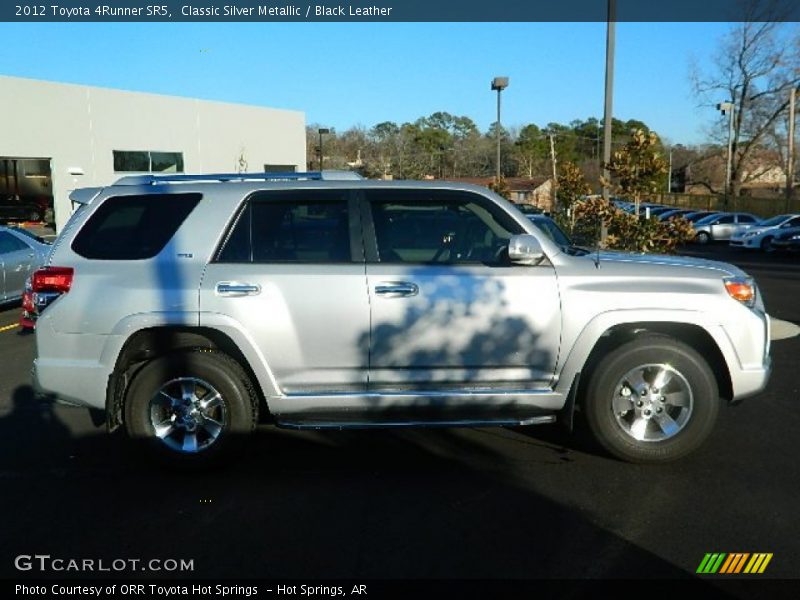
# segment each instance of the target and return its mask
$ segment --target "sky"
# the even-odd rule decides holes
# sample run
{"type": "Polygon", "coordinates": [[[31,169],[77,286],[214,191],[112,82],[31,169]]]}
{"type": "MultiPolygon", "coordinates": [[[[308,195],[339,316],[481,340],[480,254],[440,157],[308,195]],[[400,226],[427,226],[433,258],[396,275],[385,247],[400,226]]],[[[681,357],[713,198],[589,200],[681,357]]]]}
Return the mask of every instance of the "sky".
{"type": "MultiPolygon", "coordinates": [[[[508,76],[511,82],[502,99],[502,124],[509,127],[603,117],[606,23],[24,23],[0,23],[1,55],[0,74],[304,111],[308,122],[343,130],[355,125],[370,127],[382,121],[406,122],[439,111],[471,117],[483,131],[495,120],[496,94],[489,89],[493,76],[508,76]]],[[[718,118],[713,108],[701,107],[693,95],[689,78],[690,59],[708,69],[720,38],[731,28],[726,23],[617,23],[613,115],[621,120],[640,119],[672,143],[695,144],[705,141],[705,129],[718,118]]]]}

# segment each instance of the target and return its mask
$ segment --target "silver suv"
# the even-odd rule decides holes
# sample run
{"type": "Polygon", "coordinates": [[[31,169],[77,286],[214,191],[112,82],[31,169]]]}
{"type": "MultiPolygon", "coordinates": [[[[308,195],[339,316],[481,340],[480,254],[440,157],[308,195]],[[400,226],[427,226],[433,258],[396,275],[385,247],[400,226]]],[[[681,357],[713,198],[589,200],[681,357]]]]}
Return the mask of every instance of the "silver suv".
{"type": "Polygon", "coordinates": [[[598,442],[615,456],[631,461],[661,462],[687,455],[710,434],[722,399],[735,401],[763,390],[770,371],[768,317],[754,281],[734,265],[685,258],[596,252],[556,245],[510,203],[484,188],[450,183],[355,181],[311,174],[128,177],[107,188],[79,190],[71,198],[81,204],[57,240],[48,263],[31,279],[40,312],[36,329],[37,349],[33,375],[38,389],[67,401],[105,411],[110,430],[121,426],[157,453],[188,464],[224,456],[265,417],[282,427],[304,429],[421,426],[528,425],[562,420],[571,428],[574,411],[581,411],[598,442]]]}

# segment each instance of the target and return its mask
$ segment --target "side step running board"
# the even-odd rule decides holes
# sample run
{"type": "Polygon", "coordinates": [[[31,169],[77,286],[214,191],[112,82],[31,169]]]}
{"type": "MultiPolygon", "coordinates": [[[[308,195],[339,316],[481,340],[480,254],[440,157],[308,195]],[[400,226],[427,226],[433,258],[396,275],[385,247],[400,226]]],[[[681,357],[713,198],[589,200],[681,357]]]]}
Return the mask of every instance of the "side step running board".
{"type": "Polygon", "coordinates": [[[439,427],[449,428],[462,427],[523,426],[552,423],[556,422],[556,415],[543,415],[520,419],[482,420],[425,421],[354,421],[350,422],[306,421],[299,421],[277,420],[277,426],[281,428],[303,430],[330,430],[363,429],[406,428],[428,428],[439,427]]]}

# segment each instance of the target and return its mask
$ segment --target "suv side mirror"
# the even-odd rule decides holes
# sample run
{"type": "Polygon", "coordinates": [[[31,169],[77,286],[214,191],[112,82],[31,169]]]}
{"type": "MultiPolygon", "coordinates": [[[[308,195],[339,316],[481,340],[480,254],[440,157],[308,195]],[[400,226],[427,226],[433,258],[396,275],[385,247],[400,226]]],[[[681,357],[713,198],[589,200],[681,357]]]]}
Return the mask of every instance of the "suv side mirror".
{"type": "Polygon", "coordinates": [[[534,265],[539,263],[545,256],[539,241],[536,237],[530,234],[519,234],[511,237],[508,249],[510,261],[515,264],[528,265],[534,265]]]}

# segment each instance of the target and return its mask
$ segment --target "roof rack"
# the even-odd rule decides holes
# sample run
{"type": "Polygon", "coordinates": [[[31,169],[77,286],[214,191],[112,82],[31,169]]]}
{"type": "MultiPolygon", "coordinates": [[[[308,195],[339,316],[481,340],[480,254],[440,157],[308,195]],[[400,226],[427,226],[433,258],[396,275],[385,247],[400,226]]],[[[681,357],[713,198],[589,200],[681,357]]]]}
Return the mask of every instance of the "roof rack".
{"type": "Polygon", "coordinates": [[[349,171],[319,171],[315,172],[270,172],[248,173],[210,174],[189,175],[185,174],[157,175],[142,175],[124,176],[113,184],[117,186],[126,185],[153,185],[161,183],[196,182],[264,181],[324,180],[360,180],[364,178],[357,173],[349,171]]]}

